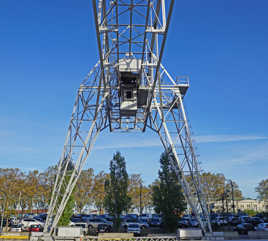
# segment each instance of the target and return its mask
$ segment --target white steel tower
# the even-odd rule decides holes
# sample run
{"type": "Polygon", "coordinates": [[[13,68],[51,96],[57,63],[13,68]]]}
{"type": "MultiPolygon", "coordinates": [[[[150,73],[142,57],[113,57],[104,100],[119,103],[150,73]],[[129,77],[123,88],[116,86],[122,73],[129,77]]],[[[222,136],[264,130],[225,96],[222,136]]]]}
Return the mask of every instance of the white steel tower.
{"type": "Polygon", "coordinates": [[[79,87],[70,122],[62,154],[58,166],[58,170],[46,221],[44,232],[52,233],[57,224],[88,157],[99,134],[106,129],[112,132],[119,130],[134,130],[144,132],[149,128],[157,134],[165,150],[169,150],[187,201],[200,224],[201,229],[205,232],[212,232],[207,208],[200,181],[200,171],[191,138],[187,119],[183,103],[183,99],[189,86],[188,78],[173,78],[161,62],[163,55],[175,0],[92,0],[92,6],[94,15],[99,56],[99,60],[79,87]],[[70,178],[65,178],[67,171],[70,178]],[[68,171],[69,164],[73,167],[68,171]],[[61,190],[66,190],[63,194],[61,190]]]}

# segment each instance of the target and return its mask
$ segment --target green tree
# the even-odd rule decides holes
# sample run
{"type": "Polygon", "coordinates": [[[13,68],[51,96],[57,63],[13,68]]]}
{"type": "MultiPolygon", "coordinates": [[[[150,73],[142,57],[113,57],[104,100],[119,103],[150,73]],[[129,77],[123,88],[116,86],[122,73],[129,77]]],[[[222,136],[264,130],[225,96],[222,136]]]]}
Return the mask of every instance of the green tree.
{"type": "Polygon", "coordinates": [[[162,214],[162,217],[165,231],[169,232],[173,232],[177,227],[179,215],[186,209],[186,204],[185,199],[183,195],[182,189],[178,181],[178,177],[175,172],[174,168],[172,164],[173,159],[171,153],[165,152],[161,154],[160,160],[159,181],[156,181],[153,185],[153,202],[156,212],[162,214]]]}
{"type": "MultiPolygon", "coordinates": [[[[71,216],[73,215],[73,210],[75,206],[75,204],[74,193],[76,188],[74,188],[74,189],[68,200],[63,212],[59,220],[58,225],[59,226],[65,226],[69,225],[71,216]]],[[[70,179],[71,175],[71,172],[69,171],[70,174],[68,176],[68,172],[65,178],[66,183],[68,183],[70,179]]],[[[64,184],[61,189],[61,193],[64,194],[65,191],[64,184]]],[[[59,198],[59,202],[61,202],[61,200],[63,199],[59,198]]]]}
{"type": "Polygon", "coordinates": [[[254,210],[248,209],[247,210],[243,210],[243,212],[250,216],[255,216],[258,212],[254,210]]]}
{"type": "Polygon", "coordinates": [[[120,152],[116,152],[113,157],[110,163],[110,177],[106,180],[105,185],[106,197],[105,195],[104,205],[106,209],[110,215],[114,216],[114,226],[115,232],[119,230],[121,222],[120,217],[123,211],[127,211],[129,209],[131,202],[131,198],[127,195],[128,189],[128,175],[126,169],[126,165],[125,160],[123,156],[121,156],[120,152]]]}
{"type": "Polygon", "coordinates": [[[264,179],[266,180],[262,180],[258,185],[256,188],[256,192],[258,193],[258,198],[262,200],[268,200],[268,179],[264,179]]]}
{"type": "Polygon", "coordinates": [[[68,226],[70,222],[70,219],[73,214],[73,209],[75,205],[74,195],[72,193],[66,205],[62,215],[60,218],[58,225],[59,226],[68,226]]]}

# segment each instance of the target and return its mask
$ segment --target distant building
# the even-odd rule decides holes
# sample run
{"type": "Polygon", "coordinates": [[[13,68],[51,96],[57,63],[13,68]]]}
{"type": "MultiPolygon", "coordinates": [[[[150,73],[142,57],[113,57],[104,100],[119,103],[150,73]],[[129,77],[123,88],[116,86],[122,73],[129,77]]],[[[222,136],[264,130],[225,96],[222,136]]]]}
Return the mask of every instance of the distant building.
{"type": "MultiPolygon", "coordinates": [[[[268,212],[268,200],[262,200],[248,199],[245,199],[241,200],[235,200],[234,203],[235,208],[235,212],[247,210],[253,210],[257,212],[268,212]]],[[[233,202],[230,200],[227,201],[227,203],[225,199],[224,202],[220,201],[215,201],[217,202],[210,203],[211,210],[215,212],[222,212],[224,208],[224,212],[232,212],[233,208],[232,209],[233,202]]]]}

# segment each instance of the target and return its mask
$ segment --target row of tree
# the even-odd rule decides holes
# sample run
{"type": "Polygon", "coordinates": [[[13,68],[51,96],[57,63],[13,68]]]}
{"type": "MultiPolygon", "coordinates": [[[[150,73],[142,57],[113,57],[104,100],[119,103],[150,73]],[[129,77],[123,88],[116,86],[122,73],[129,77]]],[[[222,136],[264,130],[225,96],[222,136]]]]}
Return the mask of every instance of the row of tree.
{"type": "MultiPolygon", "coordinates": [[[[160,190],[161,186],[161,179],[165,173],[164,167],[162,163],[165,158],[163,154],[160,159],[161,167],[159,174],[159,178],[154,182],[147,186],[143,184],[143,180],[139,174],[133,174],[128,176],[127,172],[123,175],[124,179],[120,180],[117,175],[118,171],[116,167],[119,163],[114,160],[121,160],[121,164],[125,162],[124,158],[117,152],[110,164],[110,173],[100,172],[95,174],[93,169],[83,170],[73,194],[76,208],[79,213],[86,207],[93,207],[100,212],[111,210],[113,205],[109,206],[106,200],[111,200],[112,190],[117,182],[122,181],[121,185],[126,190],[127,194],[126,198],[119,197],[121,201],[127,203],[126,211],[133,211],[134,209],[141,213],[146,209],[153,208],[157,211],[156,200],[163,198],[163,192],[171,192],[168,190],[160,190]],[[156,195],[158,189],[158,196],[156,195]]],[[[39,209],[44,209],[48,207],[55,176],[56,172],[56,167],[49,167],[46,171],[40,172],[36,170],[26,173],[17,168],[0,169],[0,204],[3,210],[4,207],[11,212],[15,213],[18,209],[26,210],[39,209]]],[[[242,198],[242,194],[236,183],[232,181],[232,189],[230,182],[226,182],[226,179],[223,174],[214,174],[209,172],[201,174],[201,181],[206,194],[207,200],[210,202],[221,200],[221,197],[226,194],[226,190],[233,189],[234,199],[238,200],[242,198]]],[[[268,179],[262,181],[256,189],[261,199],[268,199],[268,179]]],[[[165,181],[168,182],[167,176],[165,181]]]]}
{"type": "MultiPolygon", "coordinates": [[[[12,168],[0,169],[0,203],[1,211],[5,207],[11,213],[16,213],[16,210],[30,211],[38,209],[40,210],[45,209],[48,207],[56,173],[56,167],[49,167],[45,172],[39,172],[38,170],[30,171],[26,173],[17,168],[12,168]]],[[[91,169],[83,170],[77,184],[73,194],[75,202],[75,206],[78,212],[82,212],[84,208],[88,207],[96,209],[100,213],[104,211],[104,204],[106,192],[105,189],[105,183],[110,175],[102,171],[94,175],[94,170],[90,168],[91,169]]],[[[142,177],[138,174],[131,174],[128,179],[128,194],[131,198],[131,205],[129,210],[137,209],[151,207],[151,191],[150,186],[141,185],[143,184],[142,177]],[[140,201],[140,196],[142,199],[142,204],[140,201]]]]}

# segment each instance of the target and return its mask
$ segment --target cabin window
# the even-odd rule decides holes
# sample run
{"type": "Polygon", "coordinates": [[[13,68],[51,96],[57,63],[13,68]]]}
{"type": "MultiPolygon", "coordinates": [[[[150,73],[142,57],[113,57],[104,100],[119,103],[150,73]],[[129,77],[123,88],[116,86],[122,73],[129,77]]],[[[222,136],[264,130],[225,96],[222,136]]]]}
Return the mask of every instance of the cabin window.
{"type": "Polygon", "coordinates": [[[133,94],[131,90],[126,90],[125,92],[125,96],[126,100],[129,100],[133,98],[133,94]]]}

